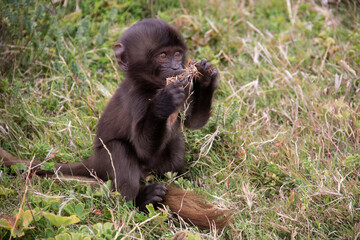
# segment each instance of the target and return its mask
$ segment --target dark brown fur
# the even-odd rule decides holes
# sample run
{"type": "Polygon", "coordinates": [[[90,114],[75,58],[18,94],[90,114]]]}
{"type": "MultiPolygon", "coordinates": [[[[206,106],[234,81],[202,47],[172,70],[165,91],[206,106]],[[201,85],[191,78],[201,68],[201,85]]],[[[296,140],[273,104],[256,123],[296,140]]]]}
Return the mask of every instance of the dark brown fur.
{"type": "MultiPolygon", "coordinates": [[[[230,218],[229,211],[222,211],[204,203],[201,197],[170,187],[166,187],[158,183],[142,186],[141,181],[151,172],[158,174],[163,174],[169,171],[183,173],[185,164],[185,148],[180,128],[180,120],[173,115],[178,111],[182,111],[185,99],[189,98],[189,106],[186,112],[185,126],[194,129],[199,128],[205,125],[210,115],[213,94],[217,86],[217,70],[205,59],[195,65],[201,74],[194,80],[192,96],[187,96],[189,89],[184,89],[181,84],[173,83],[166,86],[166,78],[174,76],[184,71],[186,48],[183,38],[174,27],[161,20],[155,19],[146,19],[135,24],[126,30],[115,45],[115,55],[118,63],[125,73],[125,78],[106,107],[99,121],[94,144],[94,152],[92,156],[82,162],[71,164],[55,164],[56,169],[66,175],[91,177],[93,174],[103,180],[112,179],[115,188],[129,201],[133,199],[140,210],[146,210],[145,206],[151,203],[156,206],[164,200],[164,203],[186,220],[202,228],[208,228],[214,224],[219,228],[223,228],[230,218]]],[[[0,148],[0,159],[3,158],[5,167],[21,162],[0,148]]],[[[36,174],[50,174],[50,172],[37,169],[36,174]]]]}

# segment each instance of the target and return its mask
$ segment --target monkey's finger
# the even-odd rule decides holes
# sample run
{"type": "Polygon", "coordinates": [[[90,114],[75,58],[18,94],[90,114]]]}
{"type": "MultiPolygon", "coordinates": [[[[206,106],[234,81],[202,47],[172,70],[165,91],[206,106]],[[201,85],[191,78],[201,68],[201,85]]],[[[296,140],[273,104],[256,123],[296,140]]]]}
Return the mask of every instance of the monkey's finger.
{"type": "Polygon", "coordinates": [[[211,74],[210,77],[212,77],[212,78],[217,76],[218,74],[218,70],[216,69],[214,69],[211,74]]]}
{"type": "Polygon", "coordinates": [[[158,196],[154,196],[149,202],[150,203],[158,203],[162,201],[163,199],[163,198],[158,196]]]}
{"type": "Polygon", "coordinates": [[[155,187],[153,191],[153,194],[160,196],[164,196],[168,190],[165,186],[159,183],[156,183],[155,187]]]}
{"type": "Polygon", "coordinates": [[[204,70],[211,69],[212,68],[212,64],[209,62],[208,61],[205,65],[204,70]]]}
{"type": "Polygon", "coordinates": [[[154,193],[155,194],[158,196],[161,196],[162,197],[166,195],[167,189],[167,188],[162,186],[162,187],[155,190],[154,193]]]}
{"type": "Polygon", "coordinates": [[[185,81],[185,78],[181,78],[177,80],[178,85],[179,84],[185,81]]]}
{"type": "Polygon", "coordinates": [[[203,58],[202,60],[201,58],[200,66],[203,66],[204,67],[207,62],[207,59],[203,58]]]}

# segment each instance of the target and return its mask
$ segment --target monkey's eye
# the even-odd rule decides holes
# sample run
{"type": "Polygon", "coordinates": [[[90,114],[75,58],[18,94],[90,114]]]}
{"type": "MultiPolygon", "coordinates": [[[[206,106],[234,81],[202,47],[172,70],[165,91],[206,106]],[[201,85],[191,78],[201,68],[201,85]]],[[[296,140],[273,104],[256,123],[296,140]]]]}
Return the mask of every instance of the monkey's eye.
{"type": "Polygon", "coordinates": [[[179,52],[175,52],[174,57],[177,59],[181,59],[182,58],[182,54],[179,52]]]}
{"type": "Polygon", "coordinates": [[[159,59],[162,60],[166,60],[167,57],[166,53],[162,53],[159,55],[159,59]]]}

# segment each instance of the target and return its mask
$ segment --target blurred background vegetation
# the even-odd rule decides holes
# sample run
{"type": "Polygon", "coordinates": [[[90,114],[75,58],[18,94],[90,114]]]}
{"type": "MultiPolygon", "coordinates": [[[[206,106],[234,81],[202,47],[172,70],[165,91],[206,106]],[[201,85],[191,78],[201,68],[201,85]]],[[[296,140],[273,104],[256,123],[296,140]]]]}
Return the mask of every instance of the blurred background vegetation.
{"type": "Polygon", "coordinates": [[[117,194],[108,190],[109,182],[97,188],[74,181],[61,182],[17,172],[17,169],[0,169],[0,240],[18,236],[22,239],[134,239],[171,239],[176,233],[187,231],[187,239],[358,239],[360,235],[360,95],[360,7],[358,1],[254,0],[250,1],[186,0],[175,1],[155,0],[125,1],[80,0],[78,10],[75,0],[64,1],[0,0],[0,146],[20,158],[65,162],[79,161],[91,155],[97,121],[109,99],[123,77],[114,60],[113,45],[124,30],[138,20],[149,17],[162,18],[177,27],[183,35],[189,48],[188,58],[197,60],[206,57],[220,70],[220,87],[216,93],[213,116],[205,128],[195,131],[183,130],[187,148],[188,171],[185,179],[179,178],[175,181],[185,189],[194,189],[191,179],[197,182],[195,189],[215,203],[236,210],[233,221],[224,231],[202,231],[185,224],[166,212],[152,211],[147,215],[138,212],[117,194]]]}

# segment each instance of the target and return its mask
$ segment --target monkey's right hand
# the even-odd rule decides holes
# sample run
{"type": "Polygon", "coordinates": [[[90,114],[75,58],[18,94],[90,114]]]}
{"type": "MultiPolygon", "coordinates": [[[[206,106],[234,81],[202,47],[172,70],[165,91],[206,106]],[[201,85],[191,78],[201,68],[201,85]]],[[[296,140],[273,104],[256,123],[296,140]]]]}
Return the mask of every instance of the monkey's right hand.
{"type": "Polygon", "coordinates": [[[137,207],[138,207],[140,211],[146,211],[146,205],[150,204],[154,204],[153,205],[155,209],[157,208],[159,203],[162,202],[163,199],[166,194],[167,190],[167,188],[163,185],[159,183],[155,183],[153,184],[144,186],[139,192],[136,198],[135,203],[137,207]]]}
{"type": "Polygon", "coordinates": [[[153,99],[154,105],[155,114],[159,117],[164,119],[168,118],[171,114],[177,110],[181,104],[183,104],[185,100],[185,96],[184,89],[181,85],[181,84],[175,82],[166,86],[157,93],[153,99]]]}

